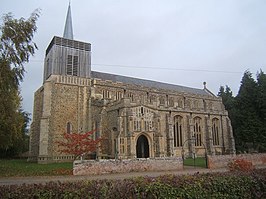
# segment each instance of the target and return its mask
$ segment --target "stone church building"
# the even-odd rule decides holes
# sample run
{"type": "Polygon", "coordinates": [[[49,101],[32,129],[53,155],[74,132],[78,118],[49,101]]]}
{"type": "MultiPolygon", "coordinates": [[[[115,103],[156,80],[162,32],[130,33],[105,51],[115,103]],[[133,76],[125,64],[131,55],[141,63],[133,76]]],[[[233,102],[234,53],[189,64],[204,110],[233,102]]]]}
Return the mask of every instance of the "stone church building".
{"type": "Polygon", "coordinates": [[[70,5],[69,7],[63,37],[54,37],[48,46],[45,54],[43,80],[43,85],[35,92],[34,97],[33,119],[30,134],[30,159],[42,163],[73,160],[73,156],[60,153],[57,142],[62,139],[64,133],[83,133],[95,129],[94,138],[100,137],[103,139],[96,152],[97,158],[116,158],[123,159],[148,158],[197,155],[202,157],[205,153],[214,155],[221,154],[231,154],[235,153],[234,139],[230,120],[221,99],[208,90],[205,82],[202,90],[198,89],[141,79],[93,71],[91,69],[91,44],[74,40],[73,36],[70,5]]]}

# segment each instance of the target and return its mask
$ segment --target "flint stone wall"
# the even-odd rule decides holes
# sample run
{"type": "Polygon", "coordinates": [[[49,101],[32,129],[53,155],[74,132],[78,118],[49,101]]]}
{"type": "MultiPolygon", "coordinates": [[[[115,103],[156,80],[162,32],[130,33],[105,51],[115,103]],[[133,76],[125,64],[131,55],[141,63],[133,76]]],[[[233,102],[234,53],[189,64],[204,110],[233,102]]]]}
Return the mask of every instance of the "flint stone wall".
{"type": "Polygon", "coordinates": [[[179,170],[183,170],[183,161],[181,157],[176,157],[174,158],[163,158],[145,159],[123,160],[117,160],[113,159],[105,160],[78,160],[74,161],[73,170],[73,175],[95,175],[109,173],[124,173],[129,172],[152,171],[164,171],[179,170]]]}
{"type": "Polygon", "coordinates": [[[236,159],[244,159],[250,161],[255,167],[262,166],[266,166],[266,153],[262,153],[260,154],[249,154],[231,155],[212,156],[208,156],[208,168],[211,169],[222,168],[226,168],[228,163],[236,159]]]}

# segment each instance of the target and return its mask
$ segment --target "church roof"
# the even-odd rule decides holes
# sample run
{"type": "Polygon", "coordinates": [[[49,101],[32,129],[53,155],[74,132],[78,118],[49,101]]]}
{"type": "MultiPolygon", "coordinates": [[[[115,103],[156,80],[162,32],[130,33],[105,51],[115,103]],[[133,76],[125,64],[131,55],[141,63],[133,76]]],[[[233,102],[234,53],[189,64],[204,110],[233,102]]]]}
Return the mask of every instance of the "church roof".
{"type": "Polygon", "coordinates": [[[136,78],[118,75],[106,73],[99,72],[95,71],[91,71],[91,76],[92,78],[96,78],[104,80],[110,80],[114,82],[120,82],[128,84],[132,84],[140,86],[148,87],[158,89],[171,90],[179,92],[186,93],[195,94],[212,96],[213,94],[207,91],[209,90],[205,89],[201,89],[193,88],[177,85],[165,83],[149,80],[140,79],[136,78]]]}

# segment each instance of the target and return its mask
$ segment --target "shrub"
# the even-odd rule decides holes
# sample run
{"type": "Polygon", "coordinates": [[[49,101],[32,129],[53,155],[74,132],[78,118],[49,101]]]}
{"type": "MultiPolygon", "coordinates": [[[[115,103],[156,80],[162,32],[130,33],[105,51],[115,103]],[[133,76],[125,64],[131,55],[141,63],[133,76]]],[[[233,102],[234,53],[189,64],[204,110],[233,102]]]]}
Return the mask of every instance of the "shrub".
{"type": "Polygon", "coordinates": [[[240,199],[266,198],[266,169],[257,169],[252,172],[236,172],[214,173],[187,175],[180,176],[176,175],[165,175],[157,177],[142,177],[120,180],[97,180],[87,181],[67,182],[63,183],[57,182],[50,182],[45,184],[11,185],[0,186],[0,199],[11,198],[53,198],[57,199],[66,198],[106,198],[110,199],[125,198],[135,199],[140,198],[149,198],[153,199],[166,198],[180,198],[189,199],[196,198],[200,199],[207,198],[222,198],[240,199]]]}
{"type": "Polygon", "coordinates": [[[249,172],[253,170],[254,168],[254,167],[251,161],[249,161],[245,159],[235,159],[228,163],[228,167],[230,171],[238,171],[249,172]]]}

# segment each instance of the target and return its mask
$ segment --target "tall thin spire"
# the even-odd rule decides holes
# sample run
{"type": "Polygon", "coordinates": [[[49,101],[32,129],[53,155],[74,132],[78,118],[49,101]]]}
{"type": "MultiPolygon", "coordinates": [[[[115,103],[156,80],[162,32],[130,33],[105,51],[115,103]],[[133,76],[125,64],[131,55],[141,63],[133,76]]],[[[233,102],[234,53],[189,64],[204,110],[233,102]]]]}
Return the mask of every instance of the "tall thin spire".
{"type": "Polygon", "coordinates": [[[64,31],[63,38],[69,39],[73,40],[73,34],[72,21],[71,12],[70,1],[69,3],[68,10],[66,19],[64,31]]]}

